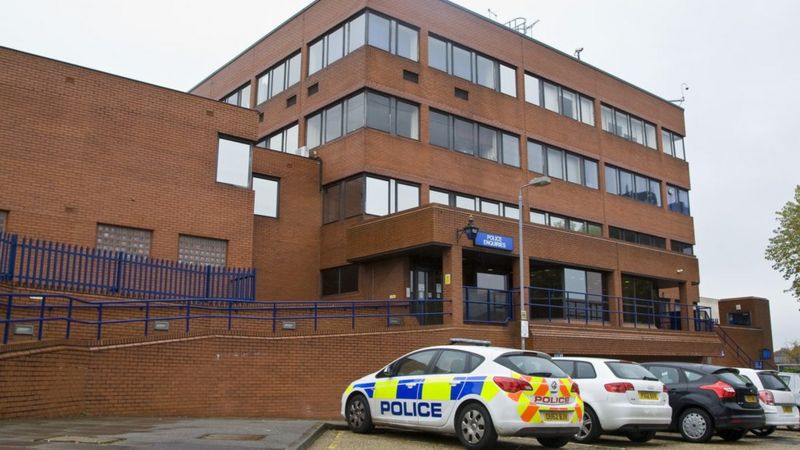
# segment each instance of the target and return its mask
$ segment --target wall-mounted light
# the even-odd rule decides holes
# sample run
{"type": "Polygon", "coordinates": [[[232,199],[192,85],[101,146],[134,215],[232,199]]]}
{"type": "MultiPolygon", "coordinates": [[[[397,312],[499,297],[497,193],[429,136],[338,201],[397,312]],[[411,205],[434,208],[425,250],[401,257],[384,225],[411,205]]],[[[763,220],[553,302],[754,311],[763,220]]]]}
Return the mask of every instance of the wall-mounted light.
{"type": "Polygon", "coordinates": [[[680,268],[682,269],[678,269],[675,271],[679,274],[684,272],[684,269],[680,268]]]}
{"type": "Polygon", "coordinates": [[[297,329],[297,325],[295,321],[283,321],[282,324],[282,329],[285,330],[295,330],[297,329]]]}
{"type": "Polygon", "coordinates": [[[479,227],[475,226],[473,214],[468,217],[468,224],[462,229],[457,230],[457,242],[462,234],[466,236],[469,240],[474,240],[477,235],[479,231],[479,227]]]}

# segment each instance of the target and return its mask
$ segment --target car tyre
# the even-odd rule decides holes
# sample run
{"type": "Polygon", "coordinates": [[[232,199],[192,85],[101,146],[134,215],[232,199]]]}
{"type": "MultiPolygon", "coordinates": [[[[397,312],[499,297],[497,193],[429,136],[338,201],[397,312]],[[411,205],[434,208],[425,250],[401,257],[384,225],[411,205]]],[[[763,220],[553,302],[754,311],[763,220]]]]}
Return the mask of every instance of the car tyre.
{"type": "Polygon", "coordinates": [[[536,439],[541,445],[547,448],[560,448],[566,445],[573,437],[541,437],[536,439]]]}
{"type": "Polygon", "coordinates": [[[759,437],[765,437],[770,435],[776,430],[776,426],[768,426],[770,427],[765,427],[753,429],[750,430],[750,432],[759,437]]]}
{"type": "Polygon", "coordinates": [[[348,427],[350,430],[356,433],[368,433],[374,429],[369,406],[367,399],[361,394],[357,394],[350,397],[346,404],[346,416],[348,427]]]}
{"type": "Polygon", "coordinates": [[[698,408],[689,408],[680,415],[678,422],[678,429],[684,440],[693,443],[704,443],[709,441],[714,435],[714,425],[711,418],[707,412],[698,408]]]}
{"type": "Polygon", "coordinates": [[[629,440],[636,443],[644,443],[648,442],[654,438],[657,432],[653,431],[641,430],[631,431],[626,435],[629,440]]]}
{"type": "Polygon", "coordinates": [[[586,405],[580,430],[573,439],[576,442],[586,444],[595,442],[600,437],[602,430],[597,416],[593,409],[587,406],[586,405]]]}
{"type": "Polygon", "coordinates": [[[723,439],[730,442],[737,441],[741,439],[746,435],[748,430],[733,429],[729,430],[723,430],[719,431],[718,435],[723,439]]]}
{"type": "Polygon", "coordinates": [[[464,447],[470,450],[481,450],[493,448],[496,442],[498,437],[491,418],[488,412],[484,406],[478,403],[469,403],[462,408],[456,418],[455,427],[456,434],[459,440],[464,447]]]}

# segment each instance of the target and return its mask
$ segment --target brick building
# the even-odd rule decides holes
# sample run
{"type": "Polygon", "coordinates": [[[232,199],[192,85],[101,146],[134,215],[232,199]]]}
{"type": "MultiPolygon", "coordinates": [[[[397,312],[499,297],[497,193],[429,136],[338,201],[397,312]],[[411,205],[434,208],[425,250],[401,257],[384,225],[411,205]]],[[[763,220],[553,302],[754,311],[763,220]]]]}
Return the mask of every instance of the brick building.
{"type": "Polygon", "coordinates": [[[392,299],[407,301],[418,325],[493,325],[515,343],[519,335],[519,273],[523,273],[533,347],[550,352],[698,360],[720,354],[720,339],[706,330],[695,308],[700,280],[689,204],[690,176],[684,150],[685,118],[682,108],[515,31],[447,1],[318,0],[257,42],[185,94],[2,48],[3,80],[0,84],[0,146],[4,153],[0,221],[7,232],[188,262],[256,268],[259,300],[323,300],[392,299]],[[528,186],[531,178],[547,175],[552,182],[544,187],[528,186]],[[516,231],[522,219],[524,248],[516,231]]]}

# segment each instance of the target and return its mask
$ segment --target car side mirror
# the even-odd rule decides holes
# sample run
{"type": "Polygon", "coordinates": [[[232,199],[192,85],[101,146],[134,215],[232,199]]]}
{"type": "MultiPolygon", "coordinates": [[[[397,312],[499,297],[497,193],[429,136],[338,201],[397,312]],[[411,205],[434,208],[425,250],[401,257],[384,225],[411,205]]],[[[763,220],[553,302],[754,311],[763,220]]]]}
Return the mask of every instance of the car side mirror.
{"type": "Polygon", "coordinates": [[[387,378],[392,376],[392,371],[393,373],[392,366],[390,365],[385,367],[380,371],[376,377],[379,378],[387,378]]]}

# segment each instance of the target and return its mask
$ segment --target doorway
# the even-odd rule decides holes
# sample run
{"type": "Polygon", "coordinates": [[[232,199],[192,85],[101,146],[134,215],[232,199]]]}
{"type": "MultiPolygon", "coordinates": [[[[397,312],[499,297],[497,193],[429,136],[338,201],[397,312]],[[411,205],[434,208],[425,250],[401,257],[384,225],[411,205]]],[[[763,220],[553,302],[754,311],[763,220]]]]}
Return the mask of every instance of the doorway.
{"type": "Polygon", "coordinates": [[[436,268],[424,265],[412,266],[410,273],[410,312],[415,315],[420,325],[434,325],[443,323],[443,297],[442,274],[441,268],[436,268]]]}

